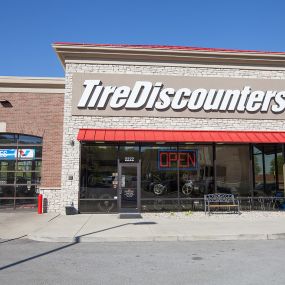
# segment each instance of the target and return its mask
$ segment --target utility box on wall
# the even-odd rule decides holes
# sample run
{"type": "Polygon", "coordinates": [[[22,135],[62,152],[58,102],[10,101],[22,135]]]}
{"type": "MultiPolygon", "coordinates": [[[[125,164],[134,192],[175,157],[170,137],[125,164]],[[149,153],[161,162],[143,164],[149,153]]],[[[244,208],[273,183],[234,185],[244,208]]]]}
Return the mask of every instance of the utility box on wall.
{"type": "Polygon", "coordinates": [[[6,122],[0,122],[0,132],[6,132],[6,122]]]}

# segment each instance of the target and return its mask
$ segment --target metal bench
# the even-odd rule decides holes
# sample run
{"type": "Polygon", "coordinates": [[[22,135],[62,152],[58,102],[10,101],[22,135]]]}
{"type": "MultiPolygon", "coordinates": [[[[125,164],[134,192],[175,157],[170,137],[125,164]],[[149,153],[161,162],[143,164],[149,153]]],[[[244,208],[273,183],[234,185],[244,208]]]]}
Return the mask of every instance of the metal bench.
{"type": "Polygon", "coordinates": [[[205,215],[208,211],[209,216],[210,214],[211,209],[215,209],[222,208],[226,209],[229,211],[232,209],[236,211],[237,211],[238,214],[240,214],[240,209],[239,200],[235,198],[233,194],[215,193],[217,194],[208,194],[204,196],[205,208],[205,215]]]}

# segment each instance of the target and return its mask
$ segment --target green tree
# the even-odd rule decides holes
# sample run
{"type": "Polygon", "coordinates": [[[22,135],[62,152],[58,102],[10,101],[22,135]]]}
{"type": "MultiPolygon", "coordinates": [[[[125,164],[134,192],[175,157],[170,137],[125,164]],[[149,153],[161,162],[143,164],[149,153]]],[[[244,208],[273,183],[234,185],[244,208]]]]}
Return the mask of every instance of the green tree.
{"type": "Polygon", "coordinates": [[[254,161],[254,171],[255,175],[259,174],[261,171],[261,167],[257,161],[255,159],[254,161]]]}
{"type": "MultiPolygon", "coordinates": [[[[282,155],[281,154],[277,156],[277,166],[278,174],[282,174],[283,172],[283,168],[284,160],[282,155]]],[[[272,159],[271,163],[270,161],[270,172],[271,174],[275,174],[276,173],[275,164],[275,159],[272,159]]]]}

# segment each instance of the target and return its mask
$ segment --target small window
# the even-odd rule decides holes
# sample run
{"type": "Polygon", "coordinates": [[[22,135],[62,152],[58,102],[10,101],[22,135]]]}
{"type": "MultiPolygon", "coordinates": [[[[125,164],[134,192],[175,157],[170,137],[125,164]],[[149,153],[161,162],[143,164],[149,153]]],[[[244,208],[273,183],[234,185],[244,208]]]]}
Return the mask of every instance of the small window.
{"type": "Polygon", "coordinates": [[[42,142],[42,138],[34,136],[23,135],[19,135],[19,144],[41,144],[42,142]]]}
{"type": "Polygon", "coordinates": [[[16,144],[17,141],[16,136],[18,135],[12,134],[0,134],[0,144],[16,144]]]}

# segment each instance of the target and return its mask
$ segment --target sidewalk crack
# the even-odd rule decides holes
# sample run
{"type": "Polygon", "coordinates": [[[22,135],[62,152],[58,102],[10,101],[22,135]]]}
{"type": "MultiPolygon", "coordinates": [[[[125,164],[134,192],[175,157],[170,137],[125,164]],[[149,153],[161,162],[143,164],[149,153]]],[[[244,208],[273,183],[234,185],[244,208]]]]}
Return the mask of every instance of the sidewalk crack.
{"type": "Polygon", "coordinates": [[[49,220],[47,221],[50,222],[59,217],[61,215],[59,214],[53,217],[49,220]]]}
{"type": "Polygon", "coordinates": [[[74,238],[76,238],[78,234],[88,222],[91,218],[92,215],[90,215],[86,221],[75,234],[73,237],[74,238]]]}

